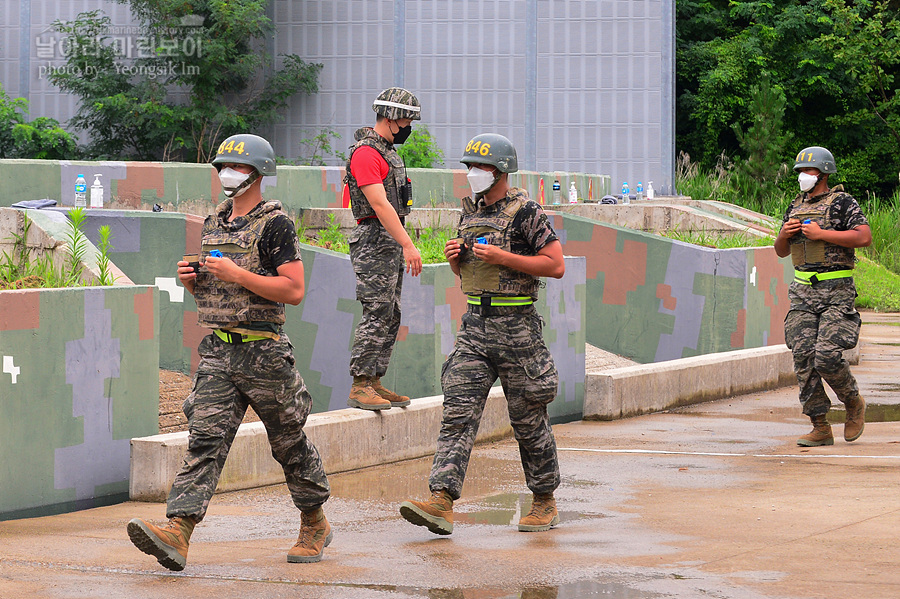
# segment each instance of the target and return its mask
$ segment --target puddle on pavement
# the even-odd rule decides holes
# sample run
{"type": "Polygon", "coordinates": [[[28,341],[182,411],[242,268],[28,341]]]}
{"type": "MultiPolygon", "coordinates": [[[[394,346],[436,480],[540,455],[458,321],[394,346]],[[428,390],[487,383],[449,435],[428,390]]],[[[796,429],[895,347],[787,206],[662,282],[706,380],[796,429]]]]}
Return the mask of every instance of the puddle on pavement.
{"type": "Polygon", "coordinates": [[[388,585],[360,585],[346,584],[337,586],[399,593],[411,597],[421,597],[429,599],[577,599],[596,597],[612,599],[655,599],[663,597],[658,593],[637,590],[618,583],[604,583],[593,581],[583,581],[556,586],[532,587],[515,590],[496,588],[444,589],[425,589],[388,585]]]}
{"type": "MultiPolygon", "coordinates": [[[[506,526],[518,523],[519,519],[531,509],[532,494],[507,493],[488,497],[468,505],[463,505],[458,512],[454,507],[454,518],[456,522],[471,524],[506,526]]],[[[590,518],[597,518],[606,517],[601,514],[587,514],[574,511],[568,511],[560,510],[559,515],[561,522],[572,521],[590,518]]]]}
{"type": "MultiPolygon", "coordinates": [[[[878,422],[895,422],[900,421],[900,404],[894,405],[872,404],[867,402],[865,420],[867,423],[878,422]]],[[[842,408],[843,406],[839,404],[839,406],[834,406],[828,413],[827,418],[830,423],[835,423],[839,424],[844,422],[846,418],[845,412],[842,408]]]]}

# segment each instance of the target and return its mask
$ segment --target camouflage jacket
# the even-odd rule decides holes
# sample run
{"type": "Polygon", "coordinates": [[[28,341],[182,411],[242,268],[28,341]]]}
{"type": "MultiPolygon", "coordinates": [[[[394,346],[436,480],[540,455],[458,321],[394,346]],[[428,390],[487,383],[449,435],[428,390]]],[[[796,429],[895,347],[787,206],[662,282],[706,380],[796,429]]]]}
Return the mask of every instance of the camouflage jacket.
{"type": "Polygon", "coordinates": [[[346,172],[343,182],[349,187],[352,214],[357,220],[374,216],[375,212],[362,192],[352,174],[351,165],[354,152],[363,145],[374,148],[385,160],[389,166],[390,170],[383,182],[389,203],[401,217],[408,215],[412,203],[411,186],[407,177],[406,169],[402,159],[396,151],[393,145],[378,134],[371,128],[365,127],[356,131],[354,137],[357,141],[350,149],[350,154],[345,166],[346,172]]]}
{"type": "MultiPolygon", "coordinates": [[[[208,257],[211,251],[216,249],[246,270],[265,276],[275,276],[278,272],[269,272],[262,264],[258,244],[261,234],[271,219],[284,213],[278,201],[263,201],[246,215],[228,222],[233,200],[228,199],[217,207],[216,213],[207,217],[202,228],[202,258],[208,257]]],[[[199,324],[212,328],[234,328],[244,324],[266,322],[279,325],[285,322],[284,304],[265,299],[236,283],[226,282],[201,269],[195,281],[194,296],[197,305],[199,324]]]]}

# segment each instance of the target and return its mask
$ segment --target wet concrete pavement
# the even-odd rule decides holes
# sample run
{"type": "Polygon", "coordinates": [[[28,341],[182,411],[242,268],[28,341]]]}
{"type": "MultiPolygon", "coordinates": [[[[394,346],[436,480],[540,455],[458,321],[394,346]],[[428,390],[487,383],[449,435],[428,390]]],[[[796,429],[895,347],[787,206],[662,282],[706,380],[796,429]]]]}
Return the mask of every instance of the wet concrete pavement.
{"type": "MultiPolygon", "coordinates": [[[[562,523],[547,533],[518,533],[514,525],[530,503],[514,441],[508,440],[475,448],[452,536],[438,537],[401,519],[397,510],[401,500],[426,496],[430,458],[330,476],[333,494],[325,509],[336,535],[320,564],[287,564],[284,555],[296,538],[300,518],[283,485],[214,496],[206,520],[194,532],[186,570],[171,574],[132,546],[124,530],[130,517],[164,520],[164,505],[134,502],[51,517],[0,522],[0,598],[278,597],[483,599],[506,598],[712,598],[727,599],[864,597],[870,599],[900,597],[900,373],[900,315],[864,315],[861,362],[853,370],[870,405],[865,434],[851,445],[842,440],[842,424],[835,425],[835,446],[800,449],[794,441],[811,427],[800,413],[796,387],[742,396],[666,412],[611,422],[578,422],[554,426],[564,480],[556,494],[562,523]]],[[[843,421],[839,403],[832,412],[836,422],[843,421]]]]}

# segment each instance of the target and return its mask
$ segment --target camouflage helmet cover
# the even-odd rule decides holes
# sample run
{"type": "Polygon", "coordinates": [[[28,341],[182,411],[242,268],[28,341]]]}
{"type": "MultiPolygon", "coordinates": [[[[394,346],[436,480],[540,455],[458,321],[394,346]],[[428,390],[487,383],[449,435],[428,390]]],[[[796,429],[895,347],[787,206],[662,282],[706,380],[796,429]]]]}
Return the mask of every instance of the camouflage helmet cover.
{"type": "Polygon", "coordinates": [[[814,146],[805,148],[797,155],[793,169],[794,171],[806,168],[813,168],[818,169],[821,173],[832,174],[836,172],[836,164],[832,153],[824,147],[814,146]]]}
{"type": "Polygon", "coordinates": [[[391,87],[381,92],[373,103],[373,110],[379,115],[391,120],[398,120],[402,119],[421,120],[420,109],[420,104],[416,96],[409,91],[399,87],[391,87]]]}
{"type": "Polygon", "coordinates": [[[215,157],[212,162],[217,170],[221,170],[221,165],[228,163],[246,164],[252,166],[259,172],[260,176],[274,176],[276,172],[275,153],[269,142],[263,138],[252,134],[239,134],[228,137],[220,144],[215,157]]]}
{"type": "Polygon", "coordinates": [[[472,164],[485,164],[495,166],[502,173],[512,173],[518,170],[516,149],[508,138],[498,134],[489,133],[478,135],[471,139],[465,147],[464,154],[460,162],[468,166],[472,164]]]}

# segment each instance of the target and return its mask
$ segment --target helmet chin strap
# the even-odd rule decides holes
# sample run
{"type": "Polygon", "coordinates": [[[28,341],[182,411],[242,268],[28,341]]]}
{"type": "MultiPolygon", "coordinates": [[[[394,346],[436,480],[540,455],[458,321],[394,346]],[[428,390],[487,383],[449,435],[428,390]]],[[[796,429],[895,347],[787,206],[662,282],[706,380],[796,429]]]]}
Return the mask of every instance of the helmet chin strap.
{"type": "Polygon", "coordinates": [[[259,170],[254,169],[253,173],[249,175],[245,181],[235,188],[223,188],[226,197],[233,198],[239,197],[241,195],[260,177],[259,170]]]}

